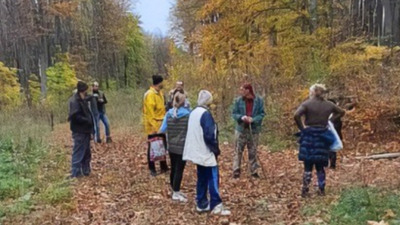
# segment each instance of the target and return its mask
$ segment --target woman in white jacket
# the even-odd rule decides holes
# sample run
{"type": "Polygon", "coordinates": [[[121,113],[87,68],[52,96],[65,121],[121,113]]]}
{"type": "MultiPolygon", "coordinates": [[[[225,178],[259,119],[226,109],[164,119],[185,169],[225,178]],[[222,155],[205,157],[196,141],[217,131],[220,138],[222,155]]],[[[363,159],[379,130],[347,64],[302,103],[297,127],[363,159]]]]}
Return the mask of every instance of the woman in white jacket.
{"type": "Polygon", "coordinates": [[[230,211],[224,208],[219,191],[219,177],[217,157],[220,153],[218,142],[218,133],[217,126],[208,108],[211,104],[213,99],[210,92],[203,90],[199,92],[198,105],[191,113],[189,118],[187,135],[183,155],[183,160],[192,162],[197,165],[197,174],[198,178],[197,183],[196,200],[197,206],[196,208],[198,212],[205,212],[211,210],[213,214],[226,215],[231,215],[230,211]],[[207,199],[208,191],[210,195],[210,201],[207,199]]]}

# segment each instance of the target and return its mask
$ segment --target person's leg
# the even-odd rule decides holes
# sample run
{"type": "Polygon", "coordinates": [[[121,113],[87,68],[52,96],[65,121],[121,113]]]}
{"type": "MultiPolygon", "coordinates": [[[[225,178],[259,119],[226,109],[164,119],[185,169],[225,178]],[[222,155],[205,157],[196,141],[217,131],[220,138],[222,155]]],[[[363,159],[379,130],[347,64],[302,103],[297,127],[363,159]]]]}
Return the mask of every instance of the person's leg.
{"type": "Polygon", "coordinates": [[[186,164],[186,162],[182,160],[182,155],[176,155],[175,175],[173,181],[173,189],[175,192],[179,192],[180,190],[182,180],[183,176],[184,169],[186,164]]]}
{"type": "Polygon", "coordinates": [[[313,164],[309,162],[304,162],[304,166],[303,181],[302,193],[302,197],[306,197],[309,191],[309,187],[311,183],[312,175],[313,164]]]}
{"type": "Polygon", "coordinates": [[[100,114],[100,118],[104,125],[105,130],[105,134],[107,138],[110,137],[110,126],[108,118],[106,114],[101,112],[100,114]]]}
{"type": "Polygon", "coordinates": [[[151,162],[150,155],[150,143],[148,143],[147,160],[148,158],[148,166],[151,173],[151,175],[155,176],[156,175],[156,171],[155,164],[152,160],[151,162]]]}
{"type": "Polygon", "coordinates": [[[256,175],[257,173],[257,169],[260,167],[257,161],[257,151],[259,136],[258,134],[254,134],[250,135],[250,133],[249,133],[247,141],[248,151],[249,163],[250,167],[250,171],[252,175],[256,175]]]}
{"type": "Polygon", "coordinates": [[[320,194],[324,195],[325,193],[326,177],[326,176],[323,164],[319,164],[321,163],[315,165],[316,167],[317,173],[318,183],[320,194]]]}
{"type": "Polygon", "coordinates": [[[204,210],[208,208],[209,202],[207,197],[208,183],[208,172],[207,167],[202,167],[204,166],[197,165],[197,177],[198,177],[196,189],[196,199],[197,207],[202,210],[204,210]]]}
{"type": "Polygon", "coordinates": [[[170,185],[173,190],[174,191],[175,191],[173,187],[175,186],[173,186],[174,182],[174,179],[176,172],[177,159],[176,154],[174,154],[170,152],[170,154],[169,152],[171,164],[170,179],[170,185]]]}
{"type": "Polygon", "coordinates": [[[336,169],[337,153],[335,152],[330,151],[329,153],[330,167],[330,168],[335,169],[336,169]]]}
{"type": "Polygon", "coordinates": [[[235,147],[233,165],[233,169],[234,177],[239,177],[240,174],[241,162],[246,142],[246,135],[247,134],[236,131],[235,132],[235,147]]]}
{"type": "Polygon", "coordinates": [[[160,160],[160,164],[161,172],[165,173],[166,172],[169,170],[167,163],[167,161],[165,160],[161,161],[160,160]]]}
{"type": "Polygon", "coordinates": [[[87,134],[84,140],[85,151],[85,155],[84,157],[82,169],[85,176],[89,176],[91,172],[91,164],[90,166],[91,160],[91,155],[90,138],[90,134],[87,134]]]}
{"type": "Polygon", "coordinates": [[[85,146],[84,142],[85,136],[84,134],[74,133],[72,135],[74,143],[71,161],[71,177],[78,177],[83,176],[82,165],[85,153],[85,146]]]}
{"type": "Polygon", "coordinates": [[[222,203],[222,200],[220,196],[219,189],[219,175],[218,166],[214,166],[216,167],[207,167],[208,173],[209,174],[208,179],[208,183],[210,195],[210,210],[212,210],[218,205],[222,203]]]}

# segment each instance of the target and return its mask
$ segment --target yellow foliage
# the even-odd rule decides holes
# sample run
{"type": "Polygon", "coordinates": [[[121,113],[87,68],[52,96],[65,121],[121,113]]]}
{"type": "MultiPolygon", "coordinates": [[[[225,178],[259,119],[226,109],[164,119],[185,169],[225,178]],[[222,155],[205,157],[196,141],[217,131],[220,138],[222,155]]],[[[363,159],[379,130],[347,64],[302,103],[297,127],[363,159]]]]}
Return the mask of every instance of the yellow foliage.
{"type": "Polygon", "coordinates": [[[388,52],[388,51],[387,47],[381,47],[368,45],[365,49],[365,59],[369,60],[370,59],[381,60],[383,58],[384,54],[388,52]]]}
{"type": "Polygon", "coordinates": [[[21,103],[20,98],[20,86],[17,80],[16,74],[16,70],[6,67],[1,61],[0,63],[0,110],[10,108],[17,106],[21,103]]]}

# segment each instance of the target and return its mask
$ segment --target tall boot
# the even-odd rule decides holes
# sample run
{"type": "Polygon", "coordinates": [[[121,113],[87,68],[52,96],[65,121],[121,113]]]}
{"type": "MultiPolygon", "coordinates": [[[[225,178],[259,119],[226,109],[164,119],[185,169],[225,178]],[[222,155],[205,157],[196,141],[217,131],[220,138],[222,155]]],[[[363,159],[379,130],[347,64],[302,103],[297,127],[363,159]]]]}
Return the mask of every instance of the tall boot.
{"type": "Polygon", "coordinates": [[[323,170],[321,171],[317,171],[318,184],[319,188],[319,195],[324,196],[325,194],[326,177],[325,171],[323,170]]]}
{"type": "Polygon", "coordinates": [[[302,193],[301,195],[303,198],[308,197],[309,191],[309,187],[311,183],[312,176],[312,172],[304,172],[303,177],[303,182],[302,193]]]}

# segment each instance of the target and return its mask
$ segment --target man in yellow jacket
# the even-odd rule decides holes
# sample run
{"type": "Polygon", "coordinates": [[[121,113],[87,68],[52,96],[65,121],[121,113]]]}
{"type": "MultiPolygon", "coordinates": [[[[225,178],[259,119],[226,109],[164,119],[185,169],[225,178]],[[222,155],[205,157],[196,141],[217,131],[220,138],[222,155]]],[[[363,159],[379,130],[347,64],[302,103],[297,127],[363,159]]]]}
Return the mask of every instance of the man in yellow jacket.
{"type": "MultiPolygon", "coordinates": [[[[162,76],[156,75],[152,76],[153,84],[148,91],[144,94],[143,109],[143,119],[145,131],[147,135],[156,134],[159,130],[161,126],[166,112],[165,109],[165,105],[164,96],[162,92],[163,84],[163,80],[162,76]]],[[[156,176],[156,170],[154,162],[150,161],[150,143],[148,149],[148,165],[152,176],[156,176]]],[[[168,171],[168,167],[166,161],[160,161],[161,172],[165,172],[168,171]]]]}

